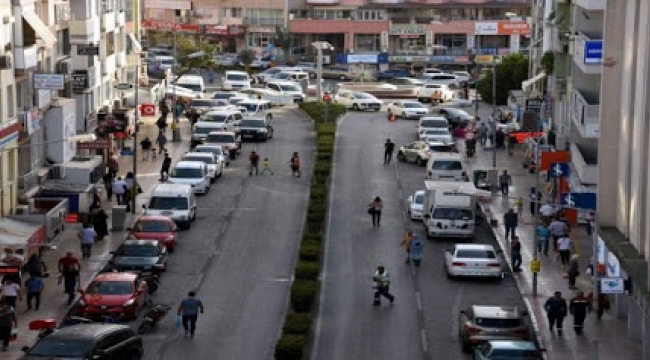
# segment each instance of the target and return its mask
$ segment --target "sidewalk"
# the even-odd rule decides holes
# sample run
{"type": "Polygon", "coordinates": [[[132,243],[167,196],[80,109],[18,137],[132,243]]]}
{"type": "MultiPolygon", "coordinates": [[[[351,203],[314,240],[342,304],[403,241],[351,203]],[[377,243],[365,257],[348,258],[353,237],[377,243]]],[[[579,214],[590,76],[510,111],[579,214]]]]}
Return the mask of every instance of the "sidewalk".
{"type": "MultiPolygon", "coordinates": [[[[532,284],[533,276],[530,270],[530,263],[533,257],[535,242],[534,230],[535,221],[529,210],[529,195],[531,187],[535,187],[535,174],[531,174],[523,166],[523,151],[518,149],[513,156],[508,156],[506,151],[497,151],[497,168],[500,174],[504,169],[512,176],[513,185],[510,189],[509,199],[503,199],[499,193],[488,206],[494,217],[500,223],[494,228],[496,238],[504,252],[504,256],[510,266],[509,244],[505,238],[503,223],[503,214],[512,206],[515,198],[522,197],[524,201],[523,214],[520,218],[516,232],[522,244],[523,272],[513,273],[518,287],[529,309],[535,330],[542,346],[546,349],[547,358],[553,360],[616,359],[641,359],[641,343],[631,341],[627,335],[627,320],[616,318],[614,313],[605,313],[599,322],[594,311],[586,318],[584,335],[577,337],[573,329],[573,318],[570,314],[564,321],[564,335],[550,334],[544,306],[545,301],[556,291],[561,291],[564,298],[568,301],[575,296],[575,291],[569,290],[567,279],[563,277],[564,271],[560,262],[551,249],[547,257],[540,253],[541,271],[538,275],[538,296],[532,296],[532,284]]],[[[587,234],[584,226],[572,226],[571,237],[579,254],[580,272],[576,285],[585,295],[592,291],[591,277],[585,274],[592,254],[592,237],[587,234]]],[[[474,169],[492,169],[492,152],[483,150],[478,145],[475,159],[467,159],[471,174],[474,169]]],[[[544,194],[545,177],[540,180],[540,188],[544,194]]],[[[542,201],[548,201],[548,197],[545,193],[542,201]]]]}
{"type": "MultiPolygon", "coordinates": [[[[24,346],[31,346],[37,338],[38,332],[28,330],[28,323],[34,320],[51,318],[60,321],[70,308],[67,304],[67,296],[63,291],[63,285],[57,285],[58,273],[57,266],[59,258],[65,255],[66,251],[72,251],[79,259],[81,263],[81,289],[85,287],[104,266],[110,257],[110,252],[116,249],[128,234],[124,231],[111,232],[103,241],[97,243],[93,246],[91,259],[81,259],[77,232],[81,229],[82,223],[66,224],[64,231],[53,240],[54,249],[43,251],[43,259],[46,263],[50,276],[44,279],[45,287],[41,297],[41,307],[37,310],[26,311],[25,294],[22,302],[18,302],[16,312],[18,323],[18,340],[11,343],[7,353],[2,353],[1,359],[18,359],[24,354],[20,349],[24,346]]],[[[150,159],[143,161],[140,151],[138,153],[137,165],[138,169],[137,180],[143,191],[136,207],[136,212],[140,212],[142,202],[146,196],[142,196],[150,193],[158,182],[159,172],[163,157],[158,155],[155,160],[150,159]]],[[[189,145],[190,127],[186,119],[182,118],[179,127],[183,141],[179,142],[171,142],[171,130],[167,128],[167,135],[170,140],[166,147],[174,162],[178,160],[186,151],[189,145]]],[[[157,117],[143,117],[137,144],[147,135],[154,141],[158,133],[155,123],[157,117]]],[[[119,168],[118,176],[124,177],[128,171],[132,171],[132,156],[122,156],[118,158],[119,168]]],[[[105,191],[101,191],[100,195],[102,199],[102,206],[109,216],[108,223],[110,232],[111,222],[111,206],[116,202],[114,197],[112,203],[106,201],[105,191]]],[[[138,214],[128,214],[125,227],[133,223],[138,214]]]]}

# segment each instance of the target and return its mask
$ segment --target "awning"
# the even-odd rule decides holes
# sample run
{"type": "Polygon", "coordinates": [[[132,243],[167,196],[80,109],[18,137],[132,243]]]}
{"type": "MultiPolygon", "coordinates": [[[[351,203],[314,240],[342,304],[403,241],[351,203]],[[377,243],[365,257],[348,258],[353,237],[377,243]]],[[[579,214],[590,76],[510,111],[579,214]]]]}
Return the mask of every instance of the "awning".
{"type": "Polygon", "coordinates": [[[23,10],[22,16],[25,21],[32,27],[35,32],[37,36],[41,38],[47,48],[53,48],[57,40],[56,36],[52,32],[46,24],[40,19],[38,15],[31,10],[23,10]]]}
{"type": "Polygon", "coordinates": [[[541,72],[532,78],[524,81],[522,83],[522,90],[525,91],[532,85],[537,82],[544,78],[546,75],[546,73],[545,72],[541,72]]]}
{"type": "Polygon", "coordinates": [[[141,53],[143,50],[142,46],[133,33],[129,33],[127,34],[128,36],[127,37],[131,45],[131,49],[133,54],[141,53]]]}

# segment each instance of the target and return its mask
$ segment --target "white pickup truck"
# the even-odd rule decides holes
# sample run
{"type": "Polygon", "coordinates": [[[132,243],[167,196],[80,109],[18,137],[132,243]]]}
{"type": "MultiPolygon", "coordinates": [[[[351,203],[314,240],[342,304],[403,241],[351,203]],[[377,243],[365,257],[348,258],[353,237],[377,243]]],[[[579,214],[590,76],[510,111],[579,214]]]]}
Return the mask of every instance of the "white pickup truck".
{"type": "Polygon", "coordinates": [[[417,88],[416,93],[419,102],[427,102],[431,101],[433,102],[440,103],[449,101],[453,99],[456,92],[450,88],[448,84],[426,83],[421,87],[417,88]]]}

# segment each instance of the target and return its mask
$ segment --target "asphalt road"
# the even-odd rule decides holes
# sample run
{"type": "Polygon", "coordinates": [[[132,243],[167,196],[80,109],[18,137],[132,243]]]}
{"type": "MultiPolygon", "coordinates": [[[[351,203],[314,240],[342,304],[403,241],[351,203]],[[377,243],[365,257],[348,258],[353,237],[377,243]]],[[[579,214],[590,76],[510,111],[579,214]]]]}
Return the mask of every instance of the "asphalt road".
{"type": "Polygon", "coordinates": [[[285,110],[274,119],[275,137],[266,143],[244,143],[241,156],[229,166],[207,195],[198,197],[198,217],[191,230],[181,232],[177,251],[171,255],[168,270],[162,277],[162,286],[154,296],[153,301],[174,306],[173,310],[153,333],[144,336],[145,346],[145,359],[270,359],[283,322],[308,197],[309,179],[305,177],[298,179],[292,177],[287,163],[293,151],[298,151],[303,159],[304,172],[308,174],[313,156],[313,141],[309,124],[300,118],[294,110],[285,110]],[[195,339],[187,339],[174,329],[173,321],[177,304],[191,290],[196,290],[207,310],[199,318],[195,339]],[[248,153],[256,149],[262,158],[269,157],[276,175],[251,176],[247,175],[248,153]]]}
{"type": "MultiPolygon", "coordinates": [[[[389,137],[399,146],[406,145],[415,139],[417,121],[399,120],[395,123],[389,123],[384,112],[374,113],[349,113],[339,125],[327,241],[323,290],[312,358],[316,360],[345,359],[459,359],[469,357],[462,353],[458,335],[458,312],[469,304],[524,306],[510,273],[503,281],[448,280],[444,271],[442,250],[453,245],[452,241],[427,241],[422,266],[416,270],[405,264],[405,254],[400,245],[402,234],[409,228],[424,236],[422,224],[407,219],[405,198],[412,192],[424,188],[424,169],[411,164],[394,163],[383,166],[383,142],[389,137]],[[384,300],[381,307],[372,307],[373,290],[371,278],[377,265],[385,265],[391,274],[391,292],[397,297],[393,306],[384,300]],[[376,196],[380,196],[385,204],[380,228],[373,228],[365,206],[376,196]]],[[[490,243],[498,248],[487,224],[477,232],[475,243],[490,243]]]]}

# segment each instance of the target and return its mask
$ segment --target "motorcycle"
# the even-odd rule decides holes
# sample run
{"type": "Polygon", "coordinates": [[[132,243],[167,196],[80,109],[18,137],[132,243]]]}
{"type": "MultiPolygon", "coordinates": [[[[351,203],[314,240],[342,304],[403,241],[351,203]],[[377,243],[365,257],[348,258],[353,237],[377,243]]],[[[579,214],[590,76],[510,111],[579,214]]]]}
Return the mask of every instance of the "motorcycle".
{"type": "Polygon", "coordinates": [[[144,334],[152,330],[161,319],[167,314],[171,307],[166,305],[158,304],[151,309],[145,316],[142,322],[139,326],[137,330],[137,334],[144,334]]]}

